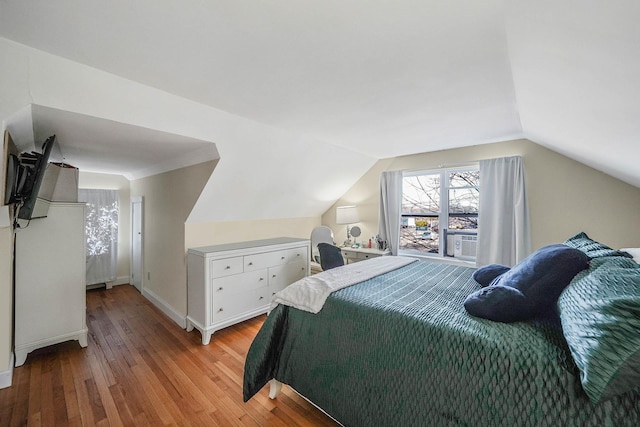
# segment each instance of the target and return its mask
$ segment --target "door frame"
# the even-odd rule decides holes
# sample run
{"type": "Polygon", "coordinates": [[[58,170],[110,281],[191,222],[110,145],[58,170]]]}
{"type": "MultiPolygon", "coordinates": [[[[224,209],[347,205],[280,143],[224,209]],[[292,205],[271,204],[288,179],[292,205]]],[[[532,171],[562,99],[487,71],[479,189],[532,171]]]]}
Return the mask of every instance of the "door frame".
{"type": "Polygon", "coordinates": [[[140,276],[140,288],[139,290],[142,295],[144,287],[144,196],[131,196],[130,200],[131,218],[130,250],[130,277],[131,285],[135,286],[133,282],[134,250],[134,224],[135,220],[134,213],[134,205],[138,202],[140,207],[139,211],[140,219],[140,276]]]}

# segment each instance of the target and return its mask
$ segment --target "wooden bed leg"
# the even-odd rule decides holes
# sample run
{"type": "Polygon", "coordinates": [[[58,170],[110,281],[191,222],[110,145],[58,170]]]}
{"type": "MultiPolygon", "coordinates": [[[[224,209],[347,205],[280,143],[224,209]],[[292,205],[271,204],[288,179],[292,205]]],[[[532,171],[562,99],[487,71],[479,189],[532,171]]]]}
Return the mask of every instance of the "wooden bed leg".
{"type": "Polygon", "coordinates": [[[282,383],[277,380],[275,378],[270,381],[270,387],[269,398],[271,399],[275,399],[278,395],[280,392],[282,387],[282,383]]]}

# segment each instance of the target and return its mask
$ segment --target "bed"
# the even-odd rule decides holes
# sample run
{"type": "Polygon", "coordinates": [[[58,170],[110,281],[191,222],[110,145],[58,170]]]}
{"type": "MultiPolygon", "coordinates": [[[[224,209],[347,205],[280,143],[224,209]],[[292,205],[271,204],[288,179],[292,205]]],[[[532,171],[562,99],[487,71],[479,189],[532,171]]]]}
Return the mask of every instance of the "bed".
{"type": "MultiPolygon", "coordinates": [[[[246,358],[244,376],[244,401],[248,400],[271,381],[273,393],[281,382],[289,385],[340,423],[348,426],[399,425],[462,426],[611,426],[640,425],[640,391],[636,388],[595,402],[584,392],[580,373],[565,337],[559,316],[548,316],[525,322],[502,323],[470,316],[463,307],[464,300],[481,287],[473,278],[474,268],[436,262],[418,261],[335,291],[327,297],[321,310],[315,313],[280,304],[273,308],[251,346],[246,358]]],[[[573,279],[584,281],[606,262],[593,266],[573,279]]],[[[376,258],[360,263],[362,268],[380,261],[376,258]]]]}

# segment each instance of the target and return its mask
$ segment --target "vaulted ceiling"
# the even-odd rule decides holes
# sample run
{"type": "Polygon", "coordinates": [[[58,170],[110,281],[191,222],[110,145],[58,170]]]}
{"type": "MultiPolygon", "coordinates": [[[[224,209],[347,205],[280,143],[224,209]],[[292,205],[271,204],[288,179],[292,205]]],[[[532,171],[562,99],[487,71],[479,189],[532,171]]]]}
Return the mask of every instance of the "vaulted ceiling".
{"type": "Polygon", "coordinates": [[[593,0],[458,0],[424,0],[230,1],[217,0],[182,2],[176,0],[94,1],[0,0],[0,36],[5,38],[248,119],[377,158],[389,157],[524,137],[640,187],[640,79],[640,3],[636,0],[599,1],[593,0]]]}

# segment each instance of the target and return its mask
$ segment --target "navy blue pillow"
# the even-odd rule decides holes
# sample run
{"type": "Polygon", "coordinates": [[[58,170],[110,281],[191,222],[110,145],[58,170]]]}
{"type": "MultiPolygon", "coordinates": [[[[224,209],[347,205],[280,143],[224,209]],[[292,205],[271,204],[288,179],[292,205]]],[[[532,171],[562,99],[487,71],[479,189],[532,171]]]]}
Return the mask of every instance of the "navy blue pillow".
{"type": "Polygon", "coordinates": [[[465,302],[465,307],[469,313],[475,316],[503,322],[510,322],[528,320],[537,316],[544,315],[554,310],[558,297],[577,273],[587,268],[589,264],[589,257],[582,251],[560,244],[543,247],[503,274],[496,277],[489,286],[470,295],[465,302]],[[495,287],[509,287],[517,290],[517,293],[502,289],[495,291],[495,287]]]}
{"type": "Polygon", "coordinates": [[[524,311],[531,311],[529,306],[530,302],[519,290],[509,286],[496,285],[485,287],[469,296],[464,303],[465,309],[474,316],[496,321],[508,323],[520,320],[520,313],[524,311]]]}
{"type": "Polygon", "coordinates": [[[344,265],[344,259],[342,255],[341,249],[333,245],[326,243],[318,243],[318,249],[320,256],[320,263],[323,271],[324,271],[340,266],[344,265]]]}
{"type": "Polygon", "coordinates": [[[495,264],[491,264],[486,266],[479,268],[473,273],[472,278],[477,282],[483,287],[489,286],[494,279],[499,276],[510,270],[510,268],[506,266],[495,264]]]}

